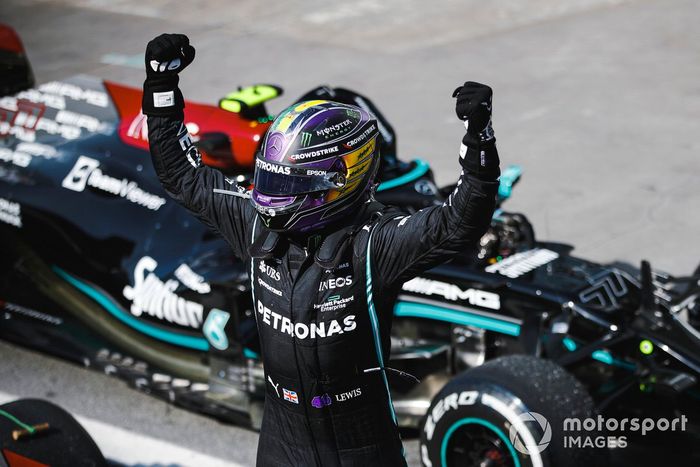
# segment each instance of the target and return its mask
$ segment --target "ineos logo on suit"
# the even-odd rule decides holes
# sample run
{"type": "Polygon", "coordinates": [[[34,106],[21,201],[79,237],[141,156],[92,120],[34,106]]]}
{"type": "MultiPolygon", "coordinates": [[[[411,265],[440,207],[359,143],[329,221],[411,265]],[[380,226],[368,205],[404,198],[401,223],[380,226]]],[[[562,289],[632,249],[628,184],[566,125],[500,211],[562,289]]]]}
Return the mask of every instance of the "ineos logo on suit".
{"type": "Polygon", "coordinates": [[[330,290],[347,286],[352,285],[353,281],[352,280],[352,275],[347,275],[349,276],[335,278],[331,278],[324,281],[319,284],[319,291],[330,290]]]}

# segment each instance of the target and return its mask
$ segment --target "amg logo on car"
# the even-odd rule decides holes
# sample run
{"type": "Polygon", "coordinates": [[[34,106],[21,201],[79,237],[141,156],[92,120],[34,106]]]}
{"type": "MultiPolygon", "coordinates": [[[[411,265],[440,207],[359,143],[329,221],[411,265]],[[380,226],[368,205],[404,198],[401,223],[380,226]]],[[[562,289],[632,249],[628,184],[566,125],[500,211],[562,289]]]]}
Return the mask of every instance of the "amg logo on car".
{"type": "Polygon", "coordinates": [[[14,226],[20,228],[22,227],[21,208],[20,204],[0,197],[0,221],[14,226]]]}
{"type": "Polygon", "coordinates": [[[402,288],[404,291],[428,295],[439,295],[451,301],[465,300],[472,305],[495,310],[500,310],[500,298],[497,294],[485,291],[474,289],[463,290],[456,285],[428,279],[417,277],[403,284],[402,288]]]}
{"type": "Polygon", "coordinates": [[[81,88],[73,84],[64,82],[53,81],[40,86],[39,90],[45,93],[61,96],[63,96],[76,101],[83,101],[91,105],[107,108],[110,102],[108,95],[101,91],[81,88]]]}

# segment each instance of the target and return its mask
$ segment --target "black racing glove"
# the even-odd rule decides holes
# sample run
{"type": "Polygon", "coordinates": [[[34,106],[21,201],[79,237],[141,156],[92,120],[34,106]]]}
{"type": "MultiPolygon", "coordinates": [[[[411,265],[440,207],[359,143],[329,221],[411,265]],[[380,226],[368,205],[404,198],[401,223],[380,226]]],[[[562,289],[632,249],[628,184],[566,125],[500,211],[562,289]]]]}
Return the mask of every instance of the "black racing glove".
{"type": "Polygon", "coordinates": [[[460,161],[463,167],[481,178],[490,179],[496,179],[500,174],[498,153],[495,146],[496,141],[491,122],[492,100],[493,90],[487,85],[469,81],[455,90],[452,95],[457,98],[456,107],[456,115],[464,122],[467,132],[463,138],[460,150],[460,161]]]}
{"type": "Polygon", "coordinates": [[[148,43],[145,54],[146,76],[142,104],[142,110],[145,115],[158,116],[183,116],[184,99],[178,86],[179,80],[178,74],[194,60],[196,50],[189,43],[188,37],[182,34],[162,34],[148,43]]]}

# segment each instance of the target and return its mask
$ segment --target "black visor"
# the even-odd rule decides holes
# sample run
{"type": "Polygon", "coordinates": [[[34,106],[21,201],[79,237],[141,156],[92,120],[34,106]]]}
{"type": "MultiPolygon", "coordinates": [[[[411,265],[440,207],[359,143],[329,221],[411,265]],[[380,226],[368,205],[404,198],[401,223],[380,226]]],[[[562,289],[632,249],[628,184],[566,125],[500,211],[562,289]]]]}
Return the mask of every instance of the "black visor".
{"type": "Polygon", "coordinates": [[[329,171],[307,167],[297,167],[270,162],[257,157],[254,178],[255,189],[261,193],[273,196],[293,196],[343,187],[345,181],[343,174],[333,171],[329,171]]]}

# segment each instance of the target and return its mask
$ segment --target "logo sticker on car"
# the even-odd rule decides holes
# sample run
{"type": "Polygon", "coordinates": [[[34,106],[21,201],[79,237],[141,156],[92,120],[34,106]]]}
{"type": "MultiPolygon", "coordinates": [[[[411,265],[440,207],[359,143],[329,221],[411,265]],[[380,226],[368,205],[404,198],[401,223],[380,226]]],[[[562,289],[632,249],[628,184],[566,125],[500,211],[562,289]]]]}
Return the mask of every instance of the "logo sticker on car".
{"type": "Polygon", "coordinates": [[[472,305],[495,310],[500,310],[500,296],[494,293],[470,288],[463,291],[458,285],[417,277],[403,284],[402,288],[404,291],[428,295],[439,295],[448,300],[455,301],[463,300],[472,305]]]}
{"type": "Polygon", "coordinates": [[[157,261],[149,256],[144,256],[137,263],[134,269],[134,284],[123,287],[123,296],[132,302],[130,310],[133,315],[139,317],[144,313],[157,319],[197,329],[202,325],[204,308],[202,304],[184,299],[174,292],[180,283],[173,279],[163,282],[154,272],[158,265],[157,261]]]}
{"type": "Polygon", "coordinates": [[[71,170],[62,181],[62,186],[67,189],[78,192],[83,192],[88,186],[114,195],[125,199],[131,202],[152,210],[157,210],[166,203],[166,199],[145,191],[135,182],[124,178],[122,179],[112,177],[104,173],[100,168],[100,161],[86,156],[80,156],[71,170]]]}
{"type": "Polygon", "coordinates": [[[525,251],[518,253],[490,266],[486,267],[485,271],[491,273],[498,273],[510,278],[517,278],[542,266],[558,258],[559,254],[550,250],[542,248],[536,248],[534,249],[525,251]]]}
{"type": "Polygon", "coordinates": [[[228,312],[214,308],[210,312],[203,326],[202,330],[204,335],[213,347],[219,350],[226,350],[229,345],[228,337],[225,331],[225,327],[230,317],[228,312]]]}

